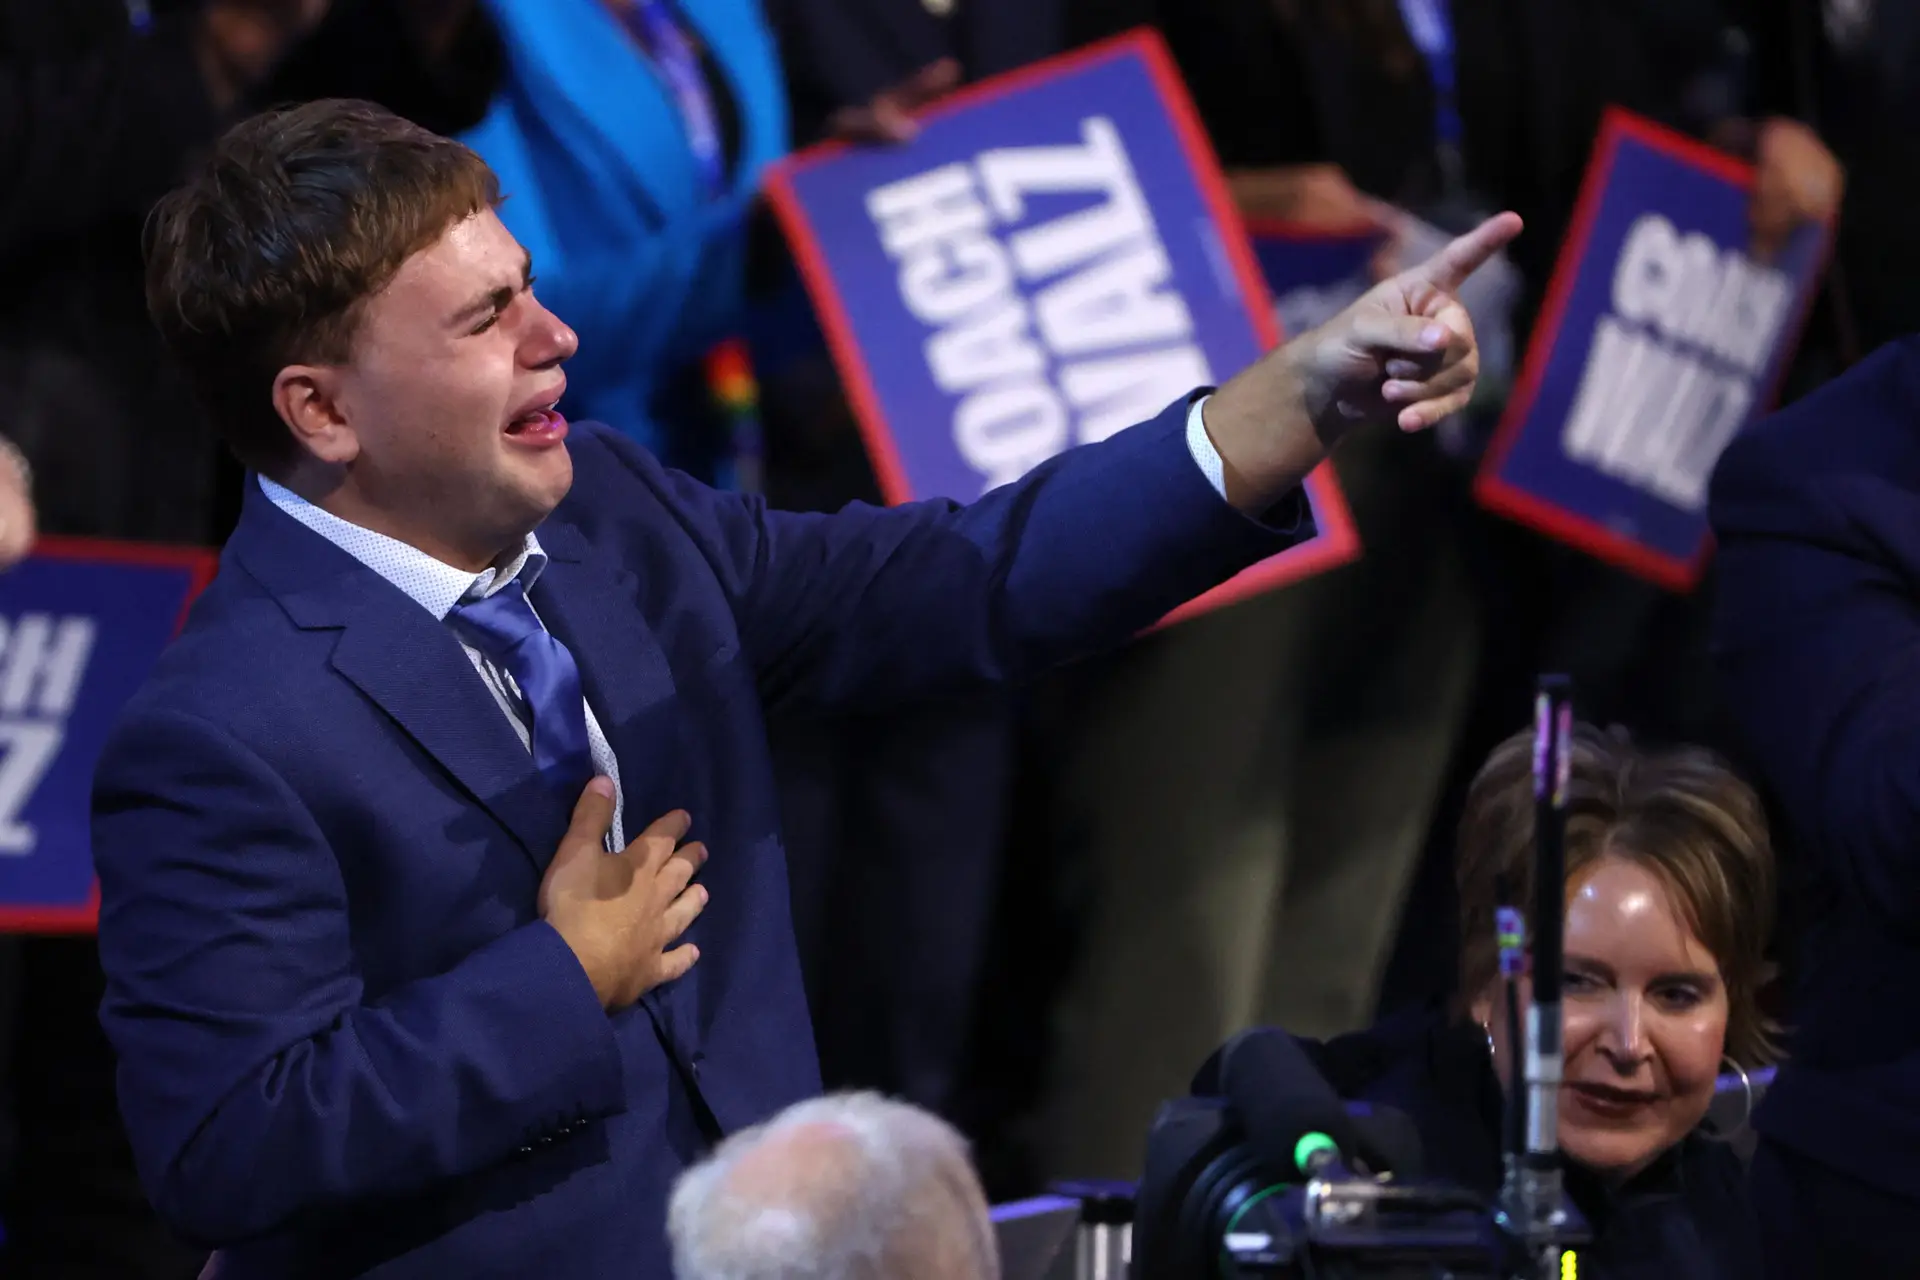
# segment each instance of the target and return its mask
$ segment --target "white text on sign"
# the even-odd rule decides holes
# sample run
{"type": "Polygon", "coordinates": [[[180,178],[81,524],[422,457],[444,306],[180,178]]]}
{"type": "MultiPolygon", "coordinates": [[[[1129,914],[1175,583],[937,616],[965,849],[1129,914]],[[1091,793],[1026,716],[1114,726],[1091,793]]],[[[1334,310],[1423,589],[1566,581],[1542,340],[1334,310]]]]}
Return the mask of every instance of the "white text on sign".
{"type": "Polygon", "coordinates": [[[1612,285],[1612,313],[1601,318],[1562,441],[1567,455],[1689,512],[1703,511],[1713,466],[1751,412],[1793,299],[1788,276],[1697,233],[1682,235],[1666,217],[1649,212],[1635,221],[1616,267],[1612,285]]]}
{"type": "Polygon", "coordinates": [[[1168,287],[1172,267],[1117,130],[1105,116],[1084,119],[1080,144],[998,149],[878,188],[867,195],[867,210],[898,267],[901,294],[910,313],[932,331],[923,344],[928,367],[941,390],[959,397],[952,426],[958,452],[983,479],[983,491],[1011,482],[1072,444],[1097,441],[1159,412],[1180,396],[1213,380],[1184,300],[1168,287]],[[1027,203],[1037,196],[1094,198],[1097,202],[1043,221],[1033,221],[1027,203]]]}
{"type": "Polygon", "coordinates": [[[35,851],[35,828],[23,821],[24,810],[61,749],[67,720],[81,688],[96,638],[95,619],[82,615],[56,617],[42,613],[27,613],[12,619],[0,619],[0,856],[25,856],[35,851]]]}

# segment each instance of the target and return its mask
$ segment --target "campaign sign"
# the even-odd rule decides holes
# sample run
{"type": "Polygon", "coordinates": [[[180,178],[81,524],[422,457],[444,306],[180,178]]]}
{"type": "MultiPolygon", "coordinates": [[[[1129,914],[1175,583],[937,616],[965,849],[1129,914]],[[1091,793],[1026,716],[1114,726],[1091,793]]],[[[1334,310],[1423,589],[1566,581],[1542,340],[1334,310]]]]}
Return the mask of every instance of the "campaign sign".
{"type": "Polygon", "coordinates": [[[183,620],[185,607],[214,571],[214,552],[74,539],[44,538],[31,558],[0,576],[0,929],[39,932],[90,932],[97,919],[98,893],[90,854],[89,813],[93,770],[111,727],[183,620]]]}
{"type": "Polygon", "coordinates": [[[1275,319],[1281,333],[1299,333],[1322,324],[1353,303],[1374,284],[1373,261],[1391,240],[1388,232],[1380,227],[1363,225],[1347,230],[1329,230],[1281,220],[1250,220],[1247,225],[1256,261],[1273,296],[1275,319]]]}
{"type": "MultiPolygon", "coordinates": [[[[918,138],[900,147],[823,146],[789,160],[769,176],[769,196],[786,229],[888,500],[977,498],[1074,445],[1095,442],[1156,415],[1196,387],[1227,379],[1277,341],[1269,298],[1214,159],[1168,54],[1156,35],[1136,33],[980,84],[944,100],[921,118],[918,138]]],[[[1322,466],[1308,482],[1318,537],[1247,571],[1169,617],[1219,605],[1355,557],[1359,542],[1330,468],[1322,466]]]]}
{"type": "Polygon", "coordinates": [[[1712,469],[1733,437],[1770,404],[1818,285],[1832,236],[1828,226],[1804,226],[1771,264],[1749,256],[1750,166],[1625,112],[1613,111],[1605,121],[1515,394],[1476,479],[1482,504],[1670,589],[1687,590],[1697,582],[1711,545],[1705,502],[1712,469]]]}

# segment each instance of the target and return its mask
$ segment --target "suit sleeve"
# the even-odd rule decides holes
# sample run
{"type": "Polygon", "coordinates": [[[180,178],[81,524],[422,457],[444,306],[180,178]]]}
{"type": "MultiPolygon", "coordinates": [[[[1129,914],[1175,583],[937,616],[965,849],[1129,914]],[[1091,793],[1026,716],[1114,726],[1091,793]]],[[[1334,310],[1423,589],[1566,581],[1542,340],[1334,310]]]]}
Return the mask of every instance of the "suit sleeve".
{"type": "Polygon", "coordinates": [[[1312,533],[1311,511],[1298,489],[1259,522],[1239,514],[1213,490],[1187,447],[1185,400],[1152,421],[1067,452],[968,506],[926,501],[884,509],[857,503],[831,515],[773,512],[756,499],[719,494],[663,470],[631,446],[613,445],[658,491],[705,552],[733,608],[742,643],[768,705],[854,710],[1025,679],[1051,666],[1118,644],[1179,605],[1312,533]]]}
{"type": "Polygon", "coordinates": [[[1836,499],[1836,490],[1877,489],[1883,498],[1920,511],[1920,492],[1899,492],[1878,476],[1836,474],[1795,465],[1796,452],[1756,438],[1730,448],[1714,481],[1712,515],[1718,538],[1716,652],[1725,702],[1806,849],[1851,898],[1902,936],[1920,935],[1920,668],[1920,595],[1879,538],[1845,513],[1860,503],[1836,499]]]}
{"type": "Polygon", "coordinates": [[[286,785],[253,753],[214,726],[180,713],[148,710],[118,729],[95,778],[94,849],[101,885],[100,947],[108,984],[100,1016],[119,1058],[119,1101],[146,1188],[162,1217],[182,1235],[211,1246],[233,1243],[365,1198],[401,1194],[490,1167],[576,1123],[614,1113],[622,1107],[618,1043],[584,973],[560,937],[542,922],[510,932],[442,974],[369,998],[354,963],[341,861],[286,785]]]}
{"type": "Polygon", "coordinates": [[[194,50],[195,14],[162,21],[148,36],[125,35],[102,46],[57,59],[11,58],[0,62],[0,263],[18,260],[44,238],[110,219],[138,217],[179,179],[193,149],[211,142],[220,124],[208,96],[194,50]]]}

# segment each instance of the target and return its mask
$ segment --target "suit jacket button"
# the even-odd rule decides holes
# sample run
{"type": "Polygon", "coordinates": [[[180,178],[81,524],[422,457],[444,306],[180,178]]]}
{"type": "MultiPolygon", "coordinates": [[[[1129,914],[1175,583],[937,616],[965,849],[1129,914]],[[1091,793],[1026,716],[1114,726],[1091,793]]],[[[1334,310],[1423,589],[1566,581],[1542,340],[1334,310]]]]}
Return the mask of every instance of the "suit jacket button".
{"type": "Polygon", "coordinates": [[[532,1156],[534,1149],[530,1146],[521,1146],[518,1150],[517,1155],[524,1157],[532,1156]]]}

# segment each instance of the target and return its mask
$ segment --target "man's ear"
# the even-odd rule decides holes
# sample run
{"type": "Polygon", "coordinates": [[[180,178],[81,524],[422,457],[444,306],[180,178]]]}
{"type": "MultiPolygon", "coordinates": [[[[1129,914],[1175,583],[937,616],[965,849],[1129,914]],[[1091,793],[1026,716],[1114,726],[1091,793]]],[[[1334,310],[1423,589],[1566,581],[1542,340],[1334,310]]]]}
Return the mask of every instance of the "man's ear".
{"type": "Polygon", "coordinates": [[[338,370],[326,366],[292,365],[282,369],[276,377],[272,389],[274,407],[299,444],[313,457],[335,466],[351,463],[360,451],[357,436],[340,403],[338,370]]]}

